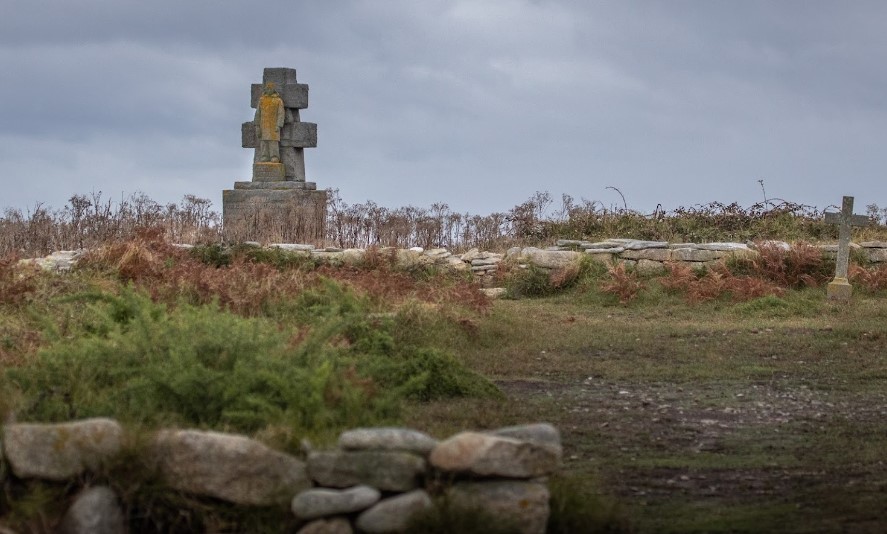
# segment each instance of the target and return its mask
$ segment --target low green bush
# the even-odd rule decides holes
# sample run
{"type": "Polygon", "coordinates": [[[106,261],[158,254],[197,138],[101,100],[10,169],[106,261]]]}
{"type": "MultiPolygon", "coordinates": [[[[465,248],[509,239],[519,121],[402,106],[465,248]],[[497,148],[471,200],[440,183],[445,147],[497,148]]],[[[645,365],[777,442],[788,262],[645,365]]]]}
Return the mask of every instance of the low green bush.
{"type": "Polygon", "coordinates": [[[517,268],[511,272],[506,281],[507,294],[512,298],[538,297],[552,294],[553,290],[550,280],[549,273],[545,270],[534,265],[530,264],[524,268],[517,268]]]}
{"type": "Polygon", "coordinates": [[[265,318],[247,318],[221,310],[217,305],[195,306],[184,303],[172,308],[151,301],[147,295],[128,288],[119,295],[87,294],[59,303],[77,310],[81,318],[64,326],[48,325],[51,342],[31,363],[7,371],[1,389],[15,392],[16,405],[5,408],[18,410],[20,420],[55,421],[98,416],[114,417],[123,421],[150,425],[167,423],[252,431],[280,423],[304,432],[369,424],[395,416],[400,398],[434,399],[443,397],[496,395],[496,387],[448,354],[430,349],[397,348],[393,341],[391,320],[374,319],[366,310],[364,300],[332,281],[300,300],[305,309],[298,335],[265,318]]]}
{"type": "Polygon", "coordinates": [[[205,264],[220,267],[230,265],[232,259],[232,255],[230,249],[221,244],[198,245],[190,249],[190,255],[205,264]]]}

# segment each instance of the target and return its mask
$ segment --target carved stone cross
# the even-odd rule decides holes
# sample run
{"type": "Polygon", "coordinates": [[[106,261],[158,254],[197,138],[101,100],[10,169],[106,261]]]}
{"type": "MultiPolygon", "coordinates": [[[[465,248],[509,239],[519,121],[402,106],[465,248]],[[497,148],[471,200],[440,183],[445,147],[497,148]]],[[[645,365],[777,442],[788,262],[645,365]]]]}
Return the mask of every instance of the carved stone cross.
{"type": "Polygon", "coordinates": [[[851,230],[853,226],[865,226],[870,224],[870,219],[866,216],[853,214],[854,196],[843,196],[841,213],[825,213],[825,222],[838,224],[839,236],[835,277],[827,286],[827,297],[831,300],[849,300],[852,294],[852,288],[848,280],[848,271],[851,230]]]}
{"type": "MultiPolygon", "coordinates": [[[[296,83],[296,69],[286,68],[265,68],[263,74],[263,83],[251,85],[251,107],[256,108],[264,87],[270,83],[278,93],[283,102],[286,115],[285,122],[280,132],[280,160],[285,168],[284,181],[306,182],[305,172],[304,148],[317,146],[317,125],[313,123],[301,122],[298,110],[308,108],[308,85],[296,83]]],[[[253,121],[242,124],[242,147],[247,148],[260,148],[253,121]]],[[[256,175],[258,171],[254,169],[253,181],[278,181],[281,177],[268,177],[256,175]]],[[[259,163],[259,153],[257,149],[254,161],[259,163]]]]}

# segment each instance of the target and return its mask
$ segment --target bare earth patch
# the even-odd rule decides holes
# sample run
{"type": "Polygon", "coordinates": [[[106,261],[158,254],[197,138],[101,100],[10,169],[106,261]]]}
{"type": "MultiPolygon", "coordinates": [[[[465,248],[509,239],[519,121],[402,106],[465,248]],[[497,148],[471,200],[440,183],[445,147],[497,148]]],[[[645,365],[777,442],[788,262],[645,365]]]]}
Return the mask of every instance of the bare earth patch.
{"type": "MultiPolygon", "coordinates": [[[[887,445],[887,393],[875,391],[862,393],[818,388],[782,381],[758,383],[713,382],[677,385],[670,383],[615,383],[591,377],[576,381],[499,380],[498,384],[515,403],[536,405],[562,429],[565,448],[565,471],[598,471],[607,490],[627,504],[642,530],[695,530],[699,525],[686,524],[677,512],[684,507],[741,511],[740,516],[726,516],[727,530],[767,531],[776,526],[765,523],[768,510],[787,518],[803,514],[798,530],[831,531],[879,532],[884,528],[883,504],[887,502],[887,468],[884,449],[854,448],[853,432],[864,428],[881,429],[881,445],[887,445]],[[824,462],[811,467],[805,458],[822,455],[824,462]],[[765,522],[754,523],[759,513],[765,522]]],[[[791,524],[786,524],[783,531],[795,531],[791,524]]]]}

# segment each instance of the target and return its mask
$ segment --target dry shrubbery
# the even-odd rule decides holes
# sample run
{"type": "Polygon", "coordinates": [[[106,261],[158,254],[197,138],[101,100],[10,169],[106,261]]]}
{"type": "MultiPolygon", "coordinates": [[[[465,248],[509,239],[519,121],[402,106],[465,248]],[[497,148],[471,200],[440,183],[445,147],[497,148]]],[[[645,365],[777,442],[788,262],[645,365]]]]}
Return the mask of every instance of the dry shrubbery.
{"type": "Polygon", "coordinates": [[[216,301],[224,308],[239,314],[253,316],[258,314],[273,300],[297,294],[304,288],[304,277],[296,271],[282,272],[270,265],[237,259],[227,266],[221,267],[204,263],[187,251],[173,246],[163,240],[159,231],[142,232],[133,240],[116,243],[90,251],[81,261],[81,268],[113,271],[121,279],[146,290],[154,300],[173,304],[182,300],[191,304],[205,304],[216,301]]]}
{"type": "Polygon", "coordinates": [[[834,262],[826,261],[821,250],[807,243],[801,242],[786,250],[777,245],[765,243],[757,246],[758,254],[753,260],[740,260],[751,263],[750,267],[751,273],[766,279],[782,287],[790,288],[817,287],[830,280],[834,273],[834,262]]]}
{"type": "Polygon", "coordinates": [[[853,284],[859,284],[866,289],[870,291],[877,291],[887,289],[887,264],[882,264],[876,267],[870,268],[865,268],[859,265],[851,264],[848,270],[848,274],[850,279],[853,284]]]}
{"type": "MultiPolygon", "coordinates": [[[[333,245],[344,248],[366,248],[378,246],[466,249],[504,250],[513,245],[539,245],[559,238],[600,239],[622,236],[679,242],[744,241],[753,239],[816,240],[836,238],[836,226],[824,222],[821,211],[813,207],[789,202],[755,204],[747,208],[733,204],[714,203],[669,211],[659,208],[648,214],[624,208],[607,207],[599,201],[577,200],[563,194],[559,207],[553,209],[554,201],[549,192],[536,192],[530,199],[506,211],[483,215],[453,212],[445,203],[434,203],[429,209],[411,206],[390,209],[371,202],[347,204],[335,190],[327,190],[325,206],[312,203],[285,206],[285,213],[265,211],[260,205],[253,206],[242,227],[224,229],[229,241],[298,242],[333,245]]],[[[219,213],[212,211],[210,201],[187,194],[179,204],[161,205],[139,193],[115,203],[98,194],[73,196],[62,210],[52,210],[40,205],[27,213],[9,208],[0,218],[0,256],[13,252],[28,258],[58,250],[91,248],[110,241],[131,239],[139,227],[161,227],[169,242],[195,244],[221,241],[223,235],[219,213]]],[[[887,239],[887,229],[883,224],[886,211],[873,205],[867,207],[871,221],[877,225],[856,231],[870,239],[887,239]]]]}
{"type": "Polygon", "coordinates": [[[28,297],[37,287],[37,277],[41,274],[37,268],[17,268],[18,259],[14,256],[9,256],[5,258],[0,258],[0,304],[7,305],[18,305],[24,302],[28,297]]]}
{"type": "Polygon", "coordinates": [[[417,267],[412,271],[398,265],[397,250],[393,249],[382,250],[372,247],[366,251],[361,263],[341,266],[323,265],[316,270],[317,274],[338,280],[357,288],[376,300],[395,305],[413,299],[435,304],[455,303],[478,312],[483,312],[489,309],[491,302],[487,296],[480,292],[478,283],[460,275],[437,273],[426,267],[417,267]]]}
{"type": "Polygon", "coordinates": [[[612,279],[601,284],[601,290],[606,293],[617,295],[621,303],[626,303],[635,298],[643,287],[643,283],[638,277],[637,272],[627,270],[624,264],[620,263],[609,268],[608,273],[612,279]]]}
{"type": "MultiPolygon", "coordinates": [[[[834,263],[827,260],[819,249],[803,242],[788,250],[776,245],[764,243],[757,247],[758,253],[755,257],[734,259],[727,262],[696,270],[686,263],[676,262],[665,263],[666,274],[656,279],[667,292],[684,294],[689,303],[697,303],[718,299],[725,295],[735,302],[740,302],[769,295],[780,296],[788,289],[797,289],[805,287],[817,287],[831,279],[834,271],[834,263]]],[[[602,291],[619,296],[623,304],[637,296],[643,284],[634,273],[627,271],[621,264],[610,269],[611,280],[603,284],[602,291]]],[[[863,268],[853,270],[860,279],[878,277],[863,268]]],[[[887,288],[887,274],[883,274],[886,286],[887,288]]]]}
{"type": "Polygon", "coordinates": [[[476,284],[464,277],[437,275],[430,271],[410,272],[399,267],[394,254],[370,249],[359,264],[338,266],[316,265],[309,260],[293,261],[297,255],[292,253],[271,254],[259,249],[244,249],[221,261],[212,254],[201,260],[200,250],[188,251],[166,243],[160,230],[140,231],[135,239],[112,244],[89,252],[81,261],[81,267],[103,271],[111,270],[121,279],[145,289],[155,300],[173,304],[183,299],[190,304],[205,304],[216,301],[224,308],[239,314],[253,316],[267,311],[267,307],[299,295],[307,288],[315,286],[324,278],[332,278],[358,289],[374,301],[394,305],[412,299],[433,303],[454,303],[479,311],[485,311],[490,305],[490,299],[478,291],[476,284]]]}
{"type": "Polygon", "coordinates": [[[142,193],[137,193],[116,203],[101,196],[100,192],[91,195],[73,195],[65,207],[59,210],[53,210],[39,204],[27,212],[7,208],[0,218],[0,255],[17,254],[22,257],[33,257],[59,250],[91,248],[116,241],[131,239],[141,227],[161,228],[167,240],[178,243],[214,242],[220,239],[220,216],[211,210],[211,201],[187,194],[179,204],[173,203],[162,205],[152,200],[142,193]]]}
{"type": "Polygon", "coordinates": [[[690,266],[680,263],[668,263],[666,266],[667,274],[659,279],[660,284],[668,291],[684,293],[689,302],[696,303],[716,299],[728,293],[733,301],[744,301],[768,295],[782,295],[785,290],[775,284],[760,277],[744,275],[735,275],[725,266],[720,265],[703,271],[694,271],[690,266]]]}

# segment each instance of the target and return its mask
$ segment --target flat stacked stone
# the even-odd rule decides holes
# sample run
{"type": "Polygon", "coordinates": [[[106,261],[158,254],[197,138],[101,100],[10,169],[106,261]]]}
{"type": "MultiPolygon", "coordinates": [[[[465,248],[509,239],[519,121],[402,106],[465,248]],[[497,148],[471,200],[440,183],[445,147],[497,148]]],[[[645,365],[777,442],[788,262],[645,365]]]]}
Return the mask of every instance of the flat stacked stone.
{"type": "Polygon", "coordinates": [[[424,433],[411,429],[395,427],[383,427],[381,428],[360,428],[346,431],[341,434],[338,441],[339,447],[346,450],[404,451],[427,457],[439,441],[424,433]]]}
{"type": "Polygon", "coordinates": [[[868,260],[874,263],[878,263],[887,262],[887,242],[881,241],[866,241],[859,244],[860,247],[865,250],[868,260]]]}
{"type": "Polygon", "coordinates": [[[320,486],[335,488],[344,488],[356,485],[367,485],[384,491],[401,492],[408,491],[419,487],[426,468],[426,463],[424,459],[412,453],[396,451],[361,450],[363,451],[327,451],[310,453],[307,462],[308,475],[320,486]]]}
{"type": "Polygon", "coordinates": [[[380,500],[382,494],[376,489],[365,485],[361,485],[342,490],[319,488],[309,489],[296,495],[291,502],[291,509],[295,516],[304,520],[309,520],[331,516],[360,512],[370,507],[380,500]]]}

